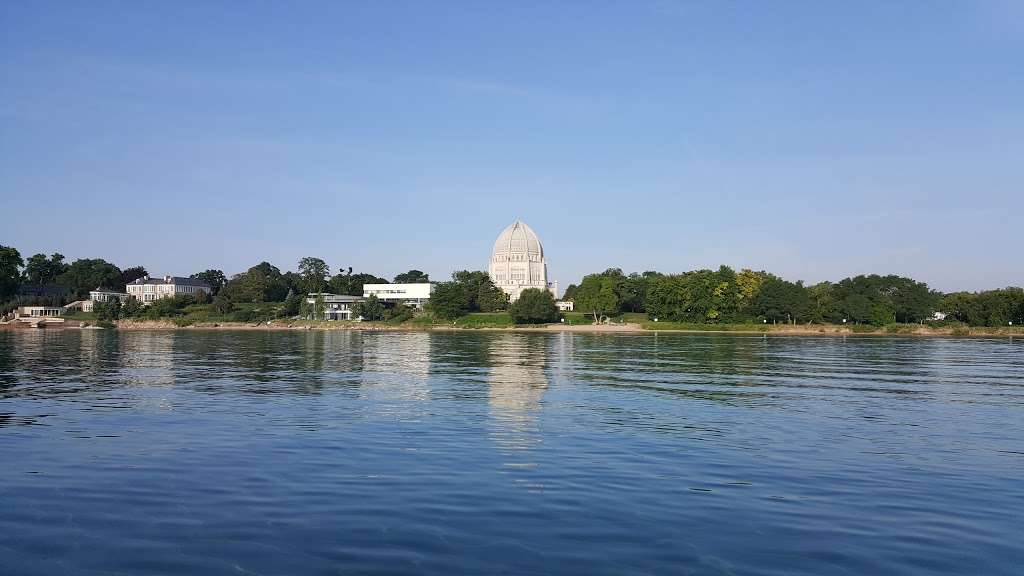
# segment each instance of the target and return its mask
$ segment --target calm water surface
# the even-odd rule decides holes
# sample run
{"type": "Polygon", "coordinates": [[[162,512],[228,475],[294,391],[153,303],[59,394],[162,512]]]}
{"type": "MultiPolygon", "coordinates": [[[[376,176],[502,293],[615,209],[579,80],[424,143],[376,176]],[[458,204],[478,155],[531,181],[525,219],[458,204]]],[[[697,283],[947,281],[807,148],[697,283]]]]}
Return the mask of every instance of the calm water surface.
{"type": "Polygon", "coordinates": [[[1024,569],[1024,340],[1008,340],[477,333],[23,331],[0,332],[0,573],[5,575],[102,574],[1021,574],[1024,569]]]}

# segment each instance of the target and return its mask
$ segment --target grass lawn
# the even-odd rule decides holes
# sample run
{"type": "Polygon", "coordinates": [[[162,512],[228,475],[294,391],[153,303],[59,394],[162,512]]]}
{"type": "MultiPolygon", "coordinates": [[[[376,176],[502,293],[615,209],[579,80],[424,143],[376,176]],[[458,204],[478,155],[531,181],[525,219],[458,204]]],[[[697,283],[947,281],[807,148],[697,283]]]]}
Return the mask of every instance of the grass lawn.
{"type": "Polygon", "coordinates": [[[509,327],[514,325],[512,318],[507,312],[495,312],[491,313],[472,313],[455,320],[455,326],[462,328],[492,328],[509,327]]]}

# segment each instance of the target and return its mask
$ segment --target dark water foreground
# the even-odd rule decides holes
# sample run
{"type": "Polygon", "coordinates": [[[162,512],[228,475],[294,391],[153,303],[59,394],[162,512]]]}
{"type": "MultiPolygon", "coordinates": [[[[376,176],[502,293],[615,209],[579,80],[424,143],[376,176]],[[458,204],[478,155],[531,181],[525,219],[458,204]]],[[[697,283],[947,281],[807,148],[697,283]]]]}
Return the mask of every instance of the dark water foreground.
{"type": "Polygon", "coordinates": [[[0,332],[0,574],[396,574],[1021,574],[1024,569],[1024,340],[993,340],[481,333],[378,333],[25,331],[0,332]]]}

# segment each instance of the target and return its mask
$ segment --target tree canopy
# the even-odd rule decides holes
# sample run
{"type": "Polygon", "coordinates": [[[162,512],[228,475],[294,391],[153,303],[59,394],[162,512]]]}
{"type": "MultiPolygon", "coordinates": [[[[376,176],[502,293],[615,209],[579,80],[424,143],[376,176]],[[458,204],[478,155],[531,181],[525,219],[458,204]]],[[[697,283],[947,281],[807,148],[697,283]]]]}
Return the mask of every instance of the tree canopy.
{"type": "Polygon", "coordinates": [[[225,298],[233,302],[277,302],[285,300],[290,286],[278,268],[266,262],[262,262],[243,273],[235,276],[219,291],[225,298]]]}
{"type": "Polygon", "coordinates": [[[59,284],[64,286],[77,297],[86,297],[89,292],[98,288],[106,288],[123,291],[125,286],[121,283],[122,273],[118,267],[102,259],[80,259],[75,261],[55,280],[59,284]]]}
{"type": "Polygon", "coordinates": [[[12,247],[0,246],[0,297],[5,299],[10,297],[17,293],[21,277],[21,268],[24,262],[18,250],[12,247]]]}
{"type": "Polygon", "coordinates": [[[520,324],[539,324],[559,321],[559,312],[552,295],[549,291],[537,288],[528,288],[521,292],[518,299],[509,306],[509,313],[515,323],[520,324]]]}
{"type": "Polygon", "coordinates": [[[508,309],[508,295],[494,284],[487,272],[462,270],[452,273],[452,280],[463,287],[469,301],[468,312],[492,312],[508,309]]]}
{"type": "Polygon", "coordinates": [[[134,266],[123,270],[122,269],[121,282],[124,286],[138,279],[148,276],[147,270],[142,266],[134,266]]]}
{"type": "Polygon", "coordinates": [[[429,283],[429,275],[419,270],[412,269],[407,272],[399,274],[394,277],[394,283],[429,283]]]}
{"type": "Polygon", "coordinates": [[[331,278],[329,284],[329,291],[336,294],[362,296],[364,284],[385,284],[389,283],[386,279],[367,273],[362,273],[352,274],[352,268],[347,268],[331,278]]]}
{"type": "Polygon", "coordinates": [[[436,316],[442,319],[453,320],[470,312],[470,298],[465,286],[455,281],[437,283],[434,287],[428,306],[431,312],[436,316]]]}
{"type": "Polygon", "coordinates": [[[322,293],[328,282],[329,268],[326,262],[320,258],[310,257],[303,257],[298,264],[298,272],[300,276],[300,280],[303,290],[308,293],[322,293]]]}
{"type": "Polygon", "coordinates": [[[190,275],[192,278],[200,280],[206,283],[211,287],[210,296],[216,296],[227,282],[224,272],[218,269],[208,269],[208,270],[190,275]]]}
{"type": "Polygon", "coordinates": [[[32,256],[26,260],[23,275],[26,283],[42,286],[43,285],[54,283],[57,277],[67,271],[68,266],[64,261],[64,256],[58,253],[52,254],[49,258],[44,254],[40,253],[32,256]]]}

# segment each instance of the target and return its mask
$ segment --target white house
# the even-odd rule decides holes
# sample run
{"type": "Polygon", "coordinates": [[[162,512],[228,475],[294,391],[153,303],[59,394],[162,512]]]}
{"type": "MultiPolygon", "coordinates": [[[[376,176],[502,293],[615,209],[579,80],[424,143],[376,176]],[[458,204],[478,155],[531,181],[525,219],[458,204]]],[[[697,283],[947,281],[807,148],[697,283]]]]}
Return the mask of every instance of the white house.
{"type": "Polygon", "coordinates": [[[115,300],[123,303],[129,296],[129,294],[115,291],[98,287],[96,290],[90,291],[88,300],[82,301],[81,306],[82,311],[87,312],[91,312],[95,302],[109,302],[115,300]]]}
{"type": "Polygon", "coordinates": [[[16,309],[15,314],[15,318],[43,318],[58,317],[64,314],[64,307],[38,306],[21,306],[16,309]]]}
{"type": "Polygon", "coordinates": [[[380,301],[390,303],[401,303],[421,309],[429,299],[433,289],[433,283],[409,283],[405,284],[398,283],[394,284],[363,284],[363,299],[375,295],[380,301]]]}
{"type": "Polygon", "coordinates": [[[362,300],[360,296],[346,295],[339,295],[327,293],[309,293],[306,300],[307,304],[311,305],[315,304],[318,296],[323,297],[324,309],[324,320],[353,320],[353,315],[352,308],[356,302],[362,300]]]}
{"type": "Polygon", "coordinates": [[[137,299],[147,306],[158,299],[182,295],[194,295],[201,290],[210,295],[211,288],[207,283],[199,279],[168,276],[154,279],[147,276],[129,283],[126,288],[128,295],[137,299]]]}

